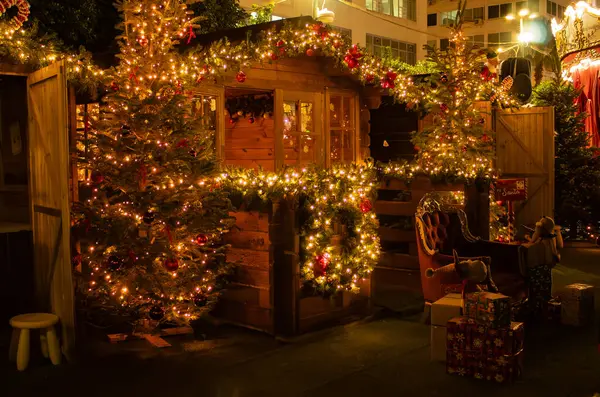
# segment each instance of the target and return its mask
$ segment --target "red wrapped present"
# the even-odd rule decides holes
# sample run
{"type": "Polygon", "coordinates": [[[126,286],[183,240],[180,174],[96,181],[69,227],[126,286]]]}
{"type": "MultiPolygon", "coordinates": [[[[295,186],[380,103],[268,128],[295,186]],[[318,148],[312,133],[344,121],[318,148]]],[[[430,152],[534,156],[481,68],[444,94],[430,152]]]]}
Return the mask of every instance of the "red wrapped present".
{"type": "Polygon", "coordinates": [[[502,294],[486,292],[477,292],[473,293],[469,293],[465,295],[465,305],[463,314],[479,322],[495,328],[509,327],[511,319],[511,307],[510,298],[502,294]]]}
{"type": "Polygon", "coordinates": [[[468,346],[473,345],[470,338],[471,336],[472,327],[469,327],[469,322],[467,317],[462,316],[450,319],[447,323],[447,351],[453,350],[460,351],[467,350],[468,346]]]}
{"type": "Polygon", "coordinates": [[[512,355],[502,355],[498,357],[485,357],[473,351],[453,351],[449,350],[447,353],[446,370],[448,374],[485,380],[500,383],[508,383],[513,382],[522,376],[523,366],[523,352],[522,350],[512,355]]]}
{"type": "Polygon", "coordinates": [[[511,355],[523,349],[524,337],[524,324],[519,322],[512,322],[509,327],[500,328],[500,329],[490,327],[484,324],[478,323],[474,320],[463,316],[451,319],[447,325],[447,349],[452,350],[464,350],[473,351],[488,357],[498,357],[504,355],[511,355]]]}
{"type": "Polygon", "coordinates": [[[491,358],[486,362],[484,374],[485,380],[501,383],[511,383],[518,379],[522,376],[523,366],[523,349],[515,354],[511,355],[503,355],[496,358],[491,358]]]}

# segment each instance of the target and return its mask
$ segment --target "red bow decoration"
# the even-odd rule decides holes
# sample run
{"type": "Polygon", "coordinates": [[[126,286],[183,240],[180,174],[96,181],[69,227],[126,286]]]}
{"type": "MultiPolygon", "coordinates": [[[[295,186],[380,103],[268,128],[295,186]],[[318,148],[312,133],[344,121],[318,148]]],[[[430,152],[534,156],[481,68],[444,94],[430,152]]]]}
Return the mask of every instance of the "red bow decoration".
{"type": "Polygon", "coordinates": [[[382,88],[387,89],[391,89],[395,88],[395,81],[397,77],[397,73],[396,73],[392,71],[388,71],[385,76],[385,77],[381,79],[381,84],[382,88]]]}
{"type": "Polygon", "coordinates": [[[359,66],[359,60],[362,56],[357,45],[353,45],[348,51],[344,58],[344,62],[347,64],[348,68],[353,69],[359,66]]]}
{"type": "Polygon", "coordinates": [[[190,44],[192,39],[197,37],[196,36],[195,33],[194,33],[192,25],[190,25],[189,28],[187,44],[190,44]]]}
{"type": "Polygon", "coordinates": [[[135,69],[130,72],[129,76],[129,80],[134,82],[137,83],[137,78],[136,74],[139,68],[140,67],[136,67],[135,69]]]}

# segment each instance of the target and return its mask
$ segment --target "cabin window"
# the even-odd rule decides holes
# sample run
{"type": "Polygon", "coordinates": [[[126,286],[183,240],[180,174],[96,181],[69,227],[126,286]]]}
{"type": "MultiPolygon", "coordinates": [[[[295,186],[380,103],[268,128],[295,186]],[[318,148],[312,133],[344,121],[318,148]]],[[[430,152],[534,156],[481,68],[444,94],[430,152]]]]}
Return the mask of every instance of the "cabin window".
{"type": "Polygon", "coordinates": [[[355,158],[355,139],[356,135],[355,114],[355,99],[354,95],[348,94],[335,94],[331,93],[329,97],[329,147],[330,151],[329,156],[331,164],[352,162],[355,158]]]}
{"type": "Polygon", "coordinates": [[[218,98],[214,95],[196,94],[192,100],[191,107],[191,115],[193,119],[197,120],[198,123],[197,128],[204,134],[212,134],[213,147],[216,151],[217,146],[216,143],[217,109],[218,98]]]}
{"type": "Polygon", "coordinates": [[[285,165],[298,166],[308,165],[318,163],[318,151],[319,137],[315,130],[314,119],[314,103],[302,101],[284,101],[283,108],[283,136],[285,165]]]}

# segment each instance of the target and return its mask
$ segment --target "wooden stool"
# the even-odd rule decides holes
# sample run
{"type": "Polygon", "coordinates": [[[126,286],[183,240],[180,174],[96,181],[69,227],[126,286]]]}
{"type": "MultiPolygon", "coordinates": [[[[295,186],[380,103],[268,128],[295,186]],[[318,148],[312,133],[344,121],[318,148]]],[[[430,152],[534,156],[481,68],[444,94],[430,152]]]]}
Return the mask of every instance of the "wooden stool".
{"type": "Polygon", "coordinates": [[[58,340],[54,326],[59,320],[57,315],[45,313],[30,313],[16,316],[10,319],[10,324],[13,328],[13,335],[10,348],[9,357],[13,362],[16,359],[18,371],[22,371],[26,369],[29,361],[30,341],[30,329],[40,329],[41,333],[40,337],[42,354],[47,358],[50,357],[51,361],[54,365],[59,365],[61,360],[61,354],[58,340]]]}

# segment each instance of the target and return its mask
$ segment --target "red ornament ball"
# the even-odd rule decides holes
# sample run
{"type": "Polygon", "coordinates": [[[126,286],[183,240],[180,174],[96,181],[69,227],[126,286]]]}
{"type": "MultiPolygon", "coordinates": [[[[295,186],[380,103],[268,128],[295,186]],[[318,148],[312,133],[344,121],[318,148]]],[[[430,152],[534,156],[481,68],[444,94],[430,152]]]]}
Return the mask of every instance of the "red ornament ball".
{"type": "Polygon", "coordinates": [[[277,60],[278,59],[278,55],[277,54],[273,52],[273,53],[270,54],[270,58],[273,60],[277,60]]]}
{"type": "Polygon", "coordinates": [[[315,54],[315,53],[314,49],[310,48],[306,50],[306,55],[310,57],[314,56],[315,54]]]}
{"type": "Polygon", "coordinates": [[[363,199],[360,204],[360,208],[361,212],[366,213],[371,211],[373,207],[373,206],[370,200],[368,199],[363,199]]]}
{"type": "Polygon", "coordinates": [[[276,46],[279,48],[284,47],[285,43],[283,40],[280,40],[276,42],[276,46]]]}
{"type": "Polygon", "coordinates": [[[481,138],[482,141],[484,142],[488,142],[490,139],[488,135],[487,134],[483,134],[481,138]]]}
{"type": "Polygon", "coordinates": [[[243,71],[239,71],[236,76],[236,80],[240,83],[244,83],[246,80],[246,75],[243,71]]]}
{"type": "Polygon", "coordinates": [[[117,256],[115,255],[110,255],[107,261],[107,264],[111,271],[116,271],[120,269],[123,265],[123,260],[117,256]]]}
{"type": "Polygon", "coordinates": [[[440,103],[440,110],[444,112],[448,110],[448,106],[446,104],[442,103],[441,105],[440,103]]]}
{"type": "Polygon", "coordinates": [[[255,122],[255,118],[251,116],[251,117],[248,118],[248,122],[251,124],[254,124],[255,122]]]}
{"type": "Polygon", "coordinates": [[[330,256],[328,253],[324,253],[316,256],[314,261],[315,263],[313,269],[314,274],[316,277],[320,277],[326,274],[326,270],[330,262],[330,256]]]}
{"type": "Polygon", "coordinates": [[[149,41],[148,40],[145,36],[140,36],[137,41],[143,47],[147,46],[149,41]]]}
{"type": "Polygon", "coordinates": [[[467,152],[467,150],[468,150],[466,146],[465,145],[462,149],[463,152],[467,152]]]}
{"type": "Polygon", "coordinates": [[[194,300],[193,298],[194,304],[198,307],[205,307],[208,302],[208,298],[205,294],[201,293],[200,293],[196,295],[195,294],[194,300]]]}
{"type": "Polygon", "coordinates": [[[203,234],[198,234],[196,237],[196,243],[201,246],[205,245],[207,243],[209,239],[207,235],[203,234]]]}
{"type": "Polygon", "coordinates": [[[375,77],[374,76],[373,74],[368,74],[365,76],[365,80],[367,83],[371,83],[373,82],[375,77]]]}
{"type": "Polygon", "coordinates": [[[119,85],[114,81],[112,81],[110,86],[111,90],[115,92],[119,90],[119,85]]]}
{"type": "Polygon", "coordinates": [[[92,172],[90,179],[95,184],[99,184],[103,182],[104,182],[104,176],[100,173],[96,171],[92,172]]]}
{"type": "Polygon", "coordinates": [[[160,321],[164,316],[164,310],[159,306],[154,306],[149,310],[149,314],[148,312],[150,318],[155,321],[160,321]]]}
{"type": "Polygon", "coordinates": [[[165,269],[170,272],[174,272],[178,270],[179,266],[178,260],[175,258],[167,258],[164,262],[163,264],[165,269]]]}

